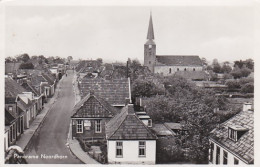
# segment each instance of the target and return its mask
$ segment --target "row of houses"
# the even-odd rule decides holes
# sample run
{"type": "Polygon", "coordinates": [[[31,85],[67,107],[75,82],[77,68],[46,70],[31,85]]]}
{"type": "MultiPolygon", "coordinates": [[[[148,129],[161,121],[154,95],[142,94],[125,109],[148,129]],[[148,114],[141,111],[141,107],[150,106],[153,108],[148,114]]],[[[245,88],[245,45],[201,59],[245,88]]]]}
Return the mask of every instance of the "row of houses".
{"type": "MultiPolygon", "coordinates": [[[[103,141],[106,146],[106,157],[109,164],[156,164],[156,144],[160,137],[173,137],[177,135],[187,135],[188,133],[186,129],[184,129],[181,123],[168,122],[159,124],[153,124],[151,118],[147,114],[141,100],[138,104],[141,106],[137,107],[131,102],[131,86],[129,79],[106,80],[101,78],[84,78],[77,82],[81,93],[81,101],[75,105],[73,113],[71,117],[72,125],[72,137],[84,142],[103,141]]],[[[238,158],[239,163],[252,163],[253,157],[252,151],[253,149],[253,128],[252,124],[253,118],[253,112],[245,108],[242,112],[219,126],[223,128],[216,128],[212,132],[209,142],[214,144],[214,149],[212,146],[209,151],[209,162],[212,163],[216,162],[225,164],[224,160],[214,158],[215,155],[225,157],[227,152],[230,159],[233,155],[238,158]],[[234,151],[229,151],[236,147],[240,147],[240,142],[245,144],[247,150],[241,157],[238,152],[234,155],[234,151]],[[229,139],[228,128],[239,131],[236,136],[240,136],[235,140],[229,139]],[[223,138],[225,136],[227,141],[235,142],[237,144],[224,146],[219,144],[218,140],[223,138]],[[242,121],[240,117],[246,119],[244,112],[251,117],[248,121],[242,121]],[[219,154],[220,145],[224,147],[226,152],[219,154]],[[246,127],[247,131],[244,133],[240,133],[242,127],[246,127]],[[217,133],[223,134],[223,137],[212,137],[217,133]],[[217,132],[219,129],[223,129],[228,133],[217,132]],[[227,122],[229,122],[230,127],[226,127],[227,122]],[[245,156],[247,157],[250,161],[245,161],[245,156]]],[[[238,162],[229,160],[227,164],[233,164],[238,162]]],[[[245,149],[243,146],[239,149],[245,149]]]]}
{"type": "Polygon", "coordinates": [[[5,77],[5,125],[4,148],[5,150],[12,145],[15,145],[16,143],[27,129],[29,129],[32,123],[37,116],[43,109],[46,102],[53,96],[55,92],[55,88],[57,84],[57,80],[55,76],[48,70],[36,70],[28,69],[26,70],[18,70],[14,73],[7,73],[5,77]]]}

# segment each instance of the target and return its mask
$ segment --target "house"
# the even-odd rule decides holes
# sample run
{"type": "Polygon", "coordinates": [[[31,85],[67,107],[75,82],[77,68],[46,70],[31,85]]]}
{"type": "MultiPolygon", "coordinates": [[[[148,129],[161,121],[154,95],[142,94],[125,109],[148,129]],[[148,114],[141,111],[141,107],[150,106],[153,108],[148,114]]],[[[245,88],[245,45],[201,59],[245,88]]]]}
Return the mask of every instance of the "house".
{"type": "Polygon", "coordinates": [[[109,164],[156,164],[156,144],[157,136],[153,134],[151,130],[139,119],[135,113],[133,104],[127,104],[122,110],[122,111],[109,121],[106,126],[107,151],[108,161],[109,164]]]}
{"type": "Polygon", "coordinates": [[[125,106],[125,99],[131,99],[130,79],[125,78],[121,79],[106,80],[101,78],[87,79],[89,78],[83,78],[79,83],[79,89],[81,93],[82,98],[89,94],[91,90],[93,90],[97,96],[101,97],[105,100],[111,105],[118,108],[121,108],[125,106]]]}
{"type": "Polygon", "coordinates": [[[115,115],[116,115],[117,111],[116,109],[103,99],[95,95],[93,91],[92,91],[78,103],[74,106],[73,113],[75,113],[71,116],[72,122],[72,137],[74,138],[78,138],[86,140],[84,141],[96,139],[95,140],[101,139],[104,140],[105,138],[105,126],[108,121],[115,115]]]}
{"type": "Polygon", "coordinates": [[[220,125],[216,128],[210,133],[209,141],[210,145],[209,154],[209,164],[226,164],[233,165],[240,164],[238,165],[253,164],[254,162],[254,112],[250,109],[250,105],[246,104],[241,112],[236,115],[220,125]]]}
{"type": "MultiPolygon", "coordinates": [[[[14,126],[17,130],[15,131],[16,135],[16,139],[20,137],[20,136],[23,132],[24,128],[24,120],[26,116],[26,113],[23,111],[21,109],[20,111],[17,103],[17,99],[18,95],[24,93],[22,92],[26,92],[26,90],[12,79],[10,78],[5,78],[5,110],[6,110],[17,120],[14,126]]],[[[12,139],[11,137],[10,139],[12,139]]]]}
{"type": "Polygon", "coordinates": [[[5,109],[5,129],[4,144],[5,150],[10,146],[15,144],[17,139],[17,120],[10,112],[5,109]]]}
{"type": "Polygon", "coordinates": [[[42,73],[42,77],[47,81],[50,87],[50,96],[53,96],[55,92],[55,88],[56,80],[53,76],[47,73],[42,73]]]}
{"type": "Polygon", "coordinates": [[[37,115],[43,108],[43,92],[42,94],[32,86],[30,81],[27,80],[26,82],[25,80],[21,86],[25,89],[26,89],[27,92],[32,92],[33,94],[33,100],[35,100],[36,104],[37,115]]]}
{"type": "Polygon", "coordinates": [[[162,74],[165,76],[173,75],[175,72],[180,71],[202,71],[203,69],[203,65],[201,59],[196,55],[157,55],[156,52],[156,45],[154,41],[154,31],[153,27],[152,16],[150,16],[150,18],[147,37],[147,41],[144,45],[144,66],[147,66],[152,73],[157,73],[162,74]]]}

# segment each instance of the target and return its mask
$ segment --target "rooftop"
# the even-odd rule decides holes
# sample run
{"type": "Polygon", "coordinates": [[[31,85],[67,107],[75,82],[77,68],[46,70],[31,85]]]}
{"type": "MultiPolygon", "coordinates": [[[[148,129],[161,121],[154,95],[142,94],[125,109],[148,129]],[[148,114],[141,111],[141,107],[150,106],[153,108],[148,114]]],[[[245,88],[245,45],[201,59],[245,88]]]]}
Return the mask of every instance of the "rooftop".
{"type": "Polygon", "coordinates": [[[128,104],[130,105],[125,106],[119,114],[118,114],[107,123],[106,128],[107,139],[110,140],[155,140],[157,139],[156,135],[153,134],[150,129],[148,129],[140,119],[136,116],[134,112],[134,108],[132,104],[128,104]]]}
{"type": "Polygon", "coordinates": [[[13,79],[9,78],[5,78],[5,97],[15,97],[19,94],[24,93],[22,92],[26,92],[26,90],[20,85],[15,81],[13,79]]]}
{"type": "Polygon", "coordinates": [[[239,157],[247,163],[250,164],[254,162],[254,112],[252,111],[242,111],[230,119],[220,125],[219,128],[215,128],[211,133],[210,138],[239,157]],[[247,132],[241,136],[238,140],[239,141],[234,141],[228,138],[228,128],[232,128],[232,127],[236,129],[241,130],[241,127],[244,131],[246,128],[247,132]]]}
{"type": "Polygon", "coordinates": [[[79,88],[81,92],[83,97],[90,93],[91,89],[92,90],[96,93],[94,94],[102,98],[112,105],[124,105],[125,103],[125,99],[130,97],[130,92],[129,81],[127,78],[121,79],[107,80],[101,79],[103,78],[85,79],[83,78],[81,82],[78,83],[80,84],[79,88]]]}
{"type": "Polygon", "coordinates": [[[183,66],[202,66],[202,62],[200,58],[198,57],[200,56],[192,55],[183,56],[175,55],[156,55],[157,63],[157,64],[166,65],[183,66]]]}

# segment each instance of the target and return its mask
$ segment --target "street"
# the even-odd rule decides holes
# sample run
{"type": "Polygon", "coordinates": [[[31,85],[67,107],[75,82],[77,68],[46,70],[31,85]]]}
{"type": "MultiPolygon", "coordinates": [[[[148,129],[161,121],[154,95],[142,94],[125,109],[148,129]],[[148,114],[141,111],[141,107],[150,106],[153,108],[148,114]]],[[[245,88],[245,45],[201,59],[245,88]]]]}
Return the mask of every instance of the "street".
{"type": "Polygon", "coordinates": [[[35,158],[28,158],[26,159],[29,164],[78,164],[83,163],[74,156],[66,145],[68,136],[68,132],[70,123],[70,118],[75,102],[75,98],[73,90],[73,83],[72,85],[74,74],[72,71],[67,71],[68,75],[64,75],[62,80],[60,82],[60,87],[55,90],[60,92],[59,93],[56,101],[53,105],[46,117],[42,125],[38,131],[34,136],[28,149],[25,154],[27,156],[39,156],[35,158]]]}

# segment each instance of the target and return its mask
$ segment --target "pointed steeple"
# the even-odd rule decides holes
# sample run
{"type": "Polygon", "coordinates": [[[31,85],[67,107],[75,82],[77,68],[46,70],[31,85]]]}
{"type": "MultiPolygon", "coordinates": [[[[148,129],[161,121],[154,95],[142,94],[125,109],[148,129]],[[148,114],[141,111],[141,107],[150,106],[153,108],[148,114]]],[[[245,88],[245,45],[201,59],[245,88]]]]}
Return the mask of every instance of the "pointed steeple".
{"type": "Polygon", "coordinates": [[[153,27],[152,16],[150,12],[150,17],[148,30],[147,39],[149,40],[153,40],[154,38],[154,32],[153,27]]]}

